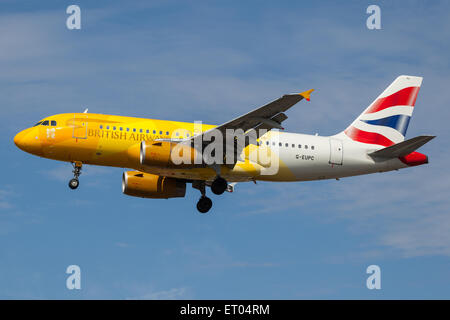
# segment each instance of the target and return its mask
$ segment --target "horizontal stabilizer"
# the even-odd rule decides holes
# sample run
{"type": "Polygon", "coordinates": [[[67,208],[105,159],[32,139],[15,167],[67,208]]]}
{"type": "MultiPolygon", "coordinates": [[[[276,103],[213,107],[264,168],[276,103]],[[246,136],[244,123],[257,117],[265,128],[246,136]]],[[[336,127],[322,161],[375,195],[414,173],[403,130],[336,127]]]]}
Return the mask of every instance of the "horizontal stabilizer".
{"type": "Polygon", "coordinates": [[[413,138],[393,145],[379,150],[371,153],[370,152],[369,156],[379,158],[396,158],[405,156],[413,152],[434,138],[436,136],[432,136],[426,135],[428,136],[418,136],[413,138]]]}

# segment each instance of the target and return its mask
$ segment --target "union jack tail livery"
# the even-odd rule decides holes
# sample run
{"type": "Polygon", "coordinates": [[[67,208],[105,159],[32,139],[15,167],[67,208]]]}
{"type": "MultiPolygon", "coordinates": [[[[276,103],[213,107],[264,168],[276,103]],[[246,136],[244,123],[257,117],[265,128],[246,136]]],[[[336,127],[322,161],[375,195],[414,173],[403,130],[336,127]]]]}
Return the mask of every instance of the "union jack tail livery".
{"type": "Polygon", "coordinates": [[[390,86],[379,95],[353,123],[344,131],[345,135],[354,141],[366,144],[377,145],[387,147],[398,143],[404,141],[407,128],[412,115],[415,103],[422,81],[422,77],[408,76],[402,75],[395,79],[390,86]]]}

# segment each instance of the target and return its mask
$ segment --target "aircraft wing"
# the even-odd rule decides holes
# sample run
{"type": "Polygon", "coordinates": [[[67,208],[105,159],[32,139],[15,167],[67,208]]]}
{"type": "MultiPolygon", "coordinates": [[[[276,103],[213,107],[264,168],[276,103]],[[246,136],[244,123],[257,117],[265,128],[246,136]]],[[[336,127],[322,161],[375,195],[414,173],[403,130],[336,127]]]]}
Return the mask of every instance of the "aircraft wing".
{"type": "MultiPolygon", "coordinates": [[[[287,94],[263,106],[258,108],[221,125],[211,130],[220,130],[224,136],[226,129],[235,129],[233,130],[241,129],[245,132],[251,129],[260,129],[264,128],[268,130],[275,128],[282,129],[281,124],[288,117],[282,112],[284,112],[303,99],[310,100],[310,93],[315,90],[313,89],[297,94],[287,94]]],[[[206,134],[209,131],[207,131],[202,134],[206,134]]]]}
{"type": "MultiPolygon", "coordinates": [[[[208,144],[210,139],[203,139],[203,137],[208,137],[211,131],[215,130],[219,130],[224,138],[223,145],[225,150],[232,147],[234,151],[234,164],[238,160],[243,160],[239,158],[239,156],[244,148],[250,144],[257,144],[256,138],[257,140],[259,138],[260,130],[264,129],[268,131],[274,128],[280,129],[284,129],[281,125],[282,122],[288,118],[284,113],[286,111],[303,99],[310,100],[310,95],[315,89],[313,89],[297,94],[287,94],[265,105],[234,119],[205,132],[201,134],[204,144],[208,144]],[[244,140],[234,139],[233,146],[229,146],[225,143],[230,143],[230,140],[226,139],[226,133],[227,129],[237,130],[240,129],[244,131],[244,140]]],[[[198,139],[200,135],[197,135],[191,139],[198,139]]]]}
{"type": "Polygon", "coordinates": [[[301,93],[285,95],[263,106],[225,123],[187,139],[156,139],[159,141],[168,141],[194,144],[194,140],[201,138],[203,147],[211,142],[209,137],[212,131],[218,130],[222,133],[224,150],[229,147],[233,147],[235,154],[235,161],[239,160],[239,155],[246,146],[250,144],[256,144],[259,137],[260,130],[264,129],[268,131],[274,128],[284,129],[280,124],[289,117],[283,113],[303,99],[310,100],[310,94],[315,90],[312,89],[301,93]],[[226,140],[227,129],[237,130],[239,129],[243,130],[245,139],[241,141],[238,139],[234,139],[234,146],[226,146],[227,138],[226,140]]]}

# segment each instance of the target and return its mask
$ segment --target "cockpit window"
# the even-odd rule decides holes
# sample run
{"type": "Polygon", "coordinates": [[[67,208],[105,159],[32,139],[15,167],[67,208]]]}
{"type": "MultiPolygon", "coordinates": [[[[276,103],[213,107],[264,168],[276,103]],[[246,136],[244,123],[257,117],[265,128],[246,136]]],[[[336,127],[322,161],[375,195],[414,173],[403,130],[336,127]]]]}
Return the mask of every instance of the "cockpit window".
{"type": "Polygon", "coordinates": [[[42,122],[42,125],[45,126],[49,126],[49,122],[50,121],[46,120],[42,122]]]}
{"type": "Polygon", "coordinates": [[[38,126],[42,124],[43,121],[41,121],[37,123],[33,126],[38,126]]]}
{"type": "Polygon", "coordinates": [[[57,126],[57,122],[54,120],[51,121],[51,126],[57,126]]]}

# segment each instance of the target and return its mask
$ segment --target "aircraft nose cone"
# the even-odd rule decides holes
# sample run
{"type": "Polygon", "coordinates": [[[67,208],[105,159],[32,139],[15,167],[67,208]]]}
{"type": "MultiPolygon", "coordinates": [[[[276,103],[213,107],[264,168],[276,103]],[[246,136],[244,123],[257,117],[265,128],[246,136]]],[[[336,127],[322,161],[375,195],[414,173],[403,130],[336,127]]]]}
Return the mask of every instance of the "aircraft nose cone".
{"type": "Polygon", "coordinates": [[[36,154],[38,151],[39,153],[40,145],[39,141],[35,138],[33,134],[32,129],[26,129],[16,134],[14,138],[14,142],[17,147],[26,152],[36,154]]]}
{"type": "Polygon", "coordinates": [[[14,138],[14,142],[17,147],[21,149],[23,149],[23,141],[26,134],[22,131],[17,134],[16,134],[14,138]]]}

